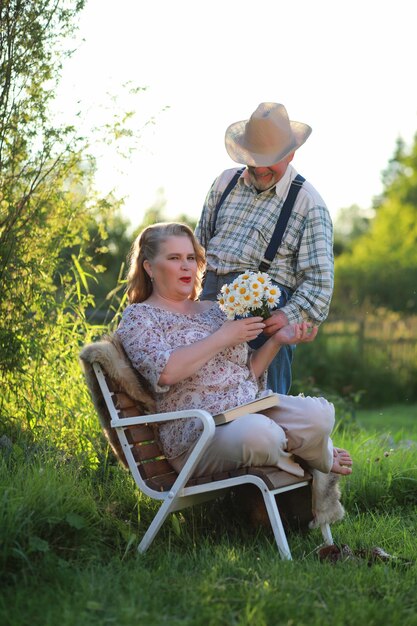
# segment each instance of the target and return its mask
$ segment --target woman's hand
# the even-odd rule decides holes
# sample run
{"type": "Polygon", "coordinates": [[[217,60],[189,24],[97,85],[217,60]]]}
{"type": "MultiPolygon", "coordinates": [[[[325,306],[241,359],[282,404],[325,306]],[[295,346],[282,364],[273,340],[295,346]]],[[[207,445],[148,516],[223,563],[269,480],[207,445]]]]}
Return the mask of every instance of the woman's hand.
{"type": "Polygon", "coordinates": [[[216,333],[218,333],[223,343],[224,347],[230,347],[253,340],[264,331],[265,324],[262,317],[250,317],[232,321],[230,320],[226,321],[216,333]]]}
{"type": "Polygon", "coordinates": [[[272,337],[275,342],[281,345],[292,345],[311,342],[316,338],[318,332],[318,328],[312,326],[306,322],[303,323],[287,325],[278,330],[272,337]]]}

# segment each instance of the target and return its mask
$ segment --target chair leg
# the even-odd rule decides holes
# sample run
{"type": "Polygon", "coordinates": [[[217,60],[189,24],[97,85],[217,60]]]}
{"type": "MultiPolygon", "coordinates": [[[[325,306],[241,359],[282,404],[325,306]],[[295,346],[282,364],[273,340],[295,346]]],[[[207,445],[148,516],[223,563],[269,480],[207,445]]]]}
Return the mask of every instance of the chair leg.
{"type": "Polygon", "coordinates": [[[138,546],[138,552],[144,553],[148,548],[152,542],[173,507],[174,499],[167,497],[162,504],[159,509],[144,535],[138,546]]]}
{"type": "Polygon", "coordinates": [[[328,523],[322,523],[320,527],[324,541],[326,545],[331,545],[334,543],[330,527],[328,523]]]}
{"type": "Polygon", "coordinates": [[[275,498],[276,497],[267,490],[262,491],[266,508],[280,555],[283,560],[292,560],[292,558],[285,532],[275,498]]]}

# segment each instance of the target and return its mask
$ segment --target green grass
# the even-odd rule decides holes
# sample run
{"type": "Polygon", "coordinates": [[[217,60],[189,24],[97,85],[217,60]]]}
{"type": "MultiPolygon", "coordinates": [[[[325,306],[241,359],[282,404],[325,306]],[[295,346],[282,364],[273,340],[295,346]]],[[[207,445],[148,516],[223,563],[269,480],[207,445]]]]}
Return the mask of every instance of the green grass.
{"type": "Polygon", "coordinates": [[[417,597],[415,591],[417,548],[417,448],[408,442],[417,438],[413,420],[414,407],[393,407],[382,411],[358,411],[359,427],[336,433],[337,444],[352,450],[355,463],[354,473],[342,481],[342,500],[347,512],[343,521],[331,528],[336,543],[347,544],[354,550],[379,546],[399,559],[369,566],[365,558],[348,560],[333,564],[319,561],[316,549],[322,539],[319,531],[288,535],[294,561],[281,562],[271,533],[266,530],[255,531],[250,527],[232,498],[186,510],[166,522],[146,555],[138,555],[135,547],[158,506],[136,493],[128,473],[102,455],[96,467],[87,469],[82,457],[64,456],[50,447],[34,448],[32,442],[20,442],[11,450],[0,452],[0,538],[0,623],[5,626],[90,626],[111,624],[126,626],[141,624],[148,626],[290,626],[417,625],[417,597]],[[406,431],[408,444],[403,444],[406,431]]]}
{"type": "MultiPolygon", "coordinates": [[[[114,556],[105,563],[89,565],[83,568],[56,567],[52,575],[51,564],[44,563],[38,571],[36,581],[17,586],[6,598],[8,614],[15,616],[5,623],[20,626],[29,624],[47,626],[63,625],[96,626],[105,624],[158,626],[164,624],[171,626],[212,626],[282,624],[304,626],[375,624],[406,625],[416,624],[415,567],[376,565],[370,567],[360,562],[347,562],[334,565],[321,563],[311,554],[305,556],[304,549],[312,548],[312,542],[295,540],[297,561],[289,563],[278,560],[275,547],[265,536],[241,540],[224,537],[214,538],[203,537],[196,546],[163,545],[160,541],[147,555],[124,562],[114,556]]],[[[398,535],[398,524],[405,524],[394,515],[388,526],[385,518],[346,520],[338,530],[352,544],[360,531],[372,542],[380,538],[380,533],[398,535]]],[[[411,520],[408,520],[407,549],[412,550],[411,520]]]]}
{"type": "Polygon", "coordinates": [[[417,438],[417,404],[405,404],[401,405],[395,405],[378,409],[360,410],[357,413],[358,424],[367,430],[372,430],[383,432],[395,433],[396,436],[408,436],[417,438]]]}

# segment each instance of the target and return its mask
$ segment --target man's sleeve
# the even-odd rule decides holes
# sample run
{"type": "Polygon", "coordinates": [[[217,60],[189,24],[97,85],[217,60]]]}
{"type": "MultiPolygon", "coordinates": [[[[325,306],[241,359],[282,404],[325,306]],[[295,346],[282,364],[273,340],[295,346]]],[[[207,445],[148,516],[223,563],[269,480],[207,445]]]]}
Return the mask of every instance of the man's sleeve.
{"type": "Polygon", "coordinates": [[[198,240],[206,251],[212,235],[212,223],[214,216],[214,211],[216,204],[215,198],[219,195],[215,192],[217,178],[213,183],[206,197],[202,212],[201,214],[195,230],[195,235],[198,240]]]}
{"type": "Polygon", "coordinates": [[[334,280],[333,229],[331,218],[327,208],[323,206],[315,206],[309,211],[300,244],[296,266],[296,281],[298,286],[288,303],[282,310],[287,316],[289,323],[309,321],[316,325],[322,323],[327,317],[333,292],[334,280]]]}
{"type": "Polygon", "coordinates": [[[213,224],[216,206],[220,201],[223,193],[229,183],[237,171],[238,168],[232,168],[224,171],[215,179],[207,195],[200,218],[195,230],[195,234],[201,245],[207,250],[209,242],[213,235],[213,224]]]}

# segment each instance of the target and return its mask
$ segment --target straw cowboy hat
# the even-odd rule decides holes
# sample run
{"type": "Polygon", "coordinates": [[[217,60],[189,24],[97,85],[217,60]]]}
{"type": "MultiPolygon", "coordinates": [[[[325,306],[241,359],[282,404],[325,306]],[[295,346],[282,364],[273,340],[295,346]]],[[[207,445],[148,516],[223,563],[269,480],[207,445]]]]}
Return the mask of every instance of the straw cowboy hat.
{"type": "Polygon", "coordinates": [[[260,104],[248,120],[240,121],[232,124],[226,129],[225,140],[226,150],[231,158],[238,163],[259,167],[266,167],[276,164],[302,145],[312,132],[312,128],[306,124],[289,120],[286,108],[282,104],[266,102],[260,104]]]}

